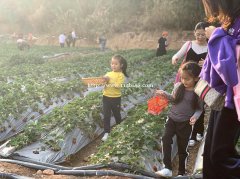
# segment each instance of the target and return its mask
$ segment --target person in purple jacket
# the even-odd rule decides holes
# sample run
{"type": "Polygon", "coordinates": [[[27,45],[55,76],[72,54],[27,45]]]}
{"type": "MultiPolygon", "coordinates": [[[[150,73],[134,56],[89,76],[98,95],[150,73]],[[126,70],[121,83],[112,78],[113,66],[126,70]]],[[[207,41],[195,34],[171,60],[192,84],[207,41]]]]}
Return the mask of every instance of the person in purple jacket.
{"type": "Polygon", "coordinates": [[[211,87],[215,89],[223,95],[226,95],[224,108],[220,111],[216,111],[212,110],[210,115],[208,128],[205,142],[203,158],[203,179],[240,179],[240,158],[235,149],[236,143],[239,138],[240,130],[240,125],[233,100],[233,88],[238,82],[236,64],[236,45],[240,43],[240,0],[202,0],[203,2],[206,14],[210,18],[218,18],[221,24],[221,27],[215,29],[210,38],[208,44],[208,54],[199,77],[208,82],[211,87]]]}

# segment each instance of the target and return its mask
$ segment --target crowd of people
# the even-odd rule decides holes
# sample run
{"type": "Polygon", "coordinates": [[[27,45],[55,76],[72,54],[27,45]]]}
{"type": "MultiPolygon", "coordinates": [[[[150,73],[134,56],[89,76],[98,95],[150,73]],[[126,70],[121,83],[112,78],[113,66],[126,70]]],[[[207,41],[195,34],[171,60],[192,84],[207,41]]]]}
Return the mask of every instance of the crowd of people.
{"type": "MultiPolygon", "coordinates": [[[[161,90],[156,90],[156,95],[158,95],[168,99],[172,104],[172,106],[169,112],[167,121],[166,121],[164,134],[162,138],[163,148],[163,156],[164,154],[163,162],[165,167],[163,169],[156,172],[159,176],[170,177],[173,175],[172,171],[171,156],[173,137],[176,135],[179,160],[178,176],[182,176],[186,174],[186,162],[188,154],[188,147],[193,147],[197,141],[201,141],[203,139],[204,131],[204,102],[200,100],[198,96],[194,92],[194,88],[199,79],[199,75],[205,58],[207,54],[207,37],[204,29],[208,27],[208,23],[204,22],[200,22],[196,24],[194,31],[195,40],[190,40],[184,43],[180,49],[177,53],[173,55],[172,60],[172,64],[175,65],[183,58],[178,72],[176,76],[174,88],[172,94],[166,92],[161,90]]],[[[159,44],[162,43],[162,49],[166,48],[166,33],[163,33],[161,38],[159,40],[159,44]]],[[[157,52],[157,57],[160,51],[158,47],[157,52]]],[[[165,52],[160,55],[166,54],[166,50],[160,50],[165,52]]]]}
{"type": "MultiPolygon", "coordinates": [[[[75,47],[76,40],[79,38],[77,36],[75,30],[70,31],[67,35],[64,33],[60,34],[58,38],[59,39],[59,43],[61,48],[65,48],[64,47],[66,43],[67,47],[75,47]]],[[[103,34],[99,36],[98,40],[99,48],[101,51],[105,51],[106,47],[107,40],[104,34],[103,34]]]]}
{"type": "MultiPolygon", "coordinates": [[[[215,1],[213,0],[203,0],[203,2],[206,14],[209,19],[218,19],[220,27],[211,26],[207,23],[203,22],[198,23],[194,30],[195,40],[188,40],[172,58],[172,64],[176,65],[179,60],[184,57],[179,69],[172,94],[166,92],[158,89],[154,94],[165,98],[172,103],[165,126],[165,131],[162,138],[164,159],[163,157],[164,168],[155,173],[161,176],[168,177],[173,177],[171,158],[173,138],[176,134],[179,160],[178,171],[178,176],[182,176],[186,175],[186,164],[188,153],[187,151],[189,146],[194,146],[195,143],[202,140],[204,132],[204,106],[206,106],[203,99],[196,94],[194,90],[199,79],[207,81],[209,86],[225,97],[225,106],[219,111],[212,109],[208,121],[203,157],[203,179],[236,179],[240,178],[240,157],[235,147],[240,134],[240,116],[237,115],[236,108],[233,99],[234,95],[233,91],[233,87],[238,84],[237,71],[237,64],[240,57],[236,57],[236,48],[240,43],[240,0],[234,0],[230,1],[224,0],[215,1]]],[[[104,121],[104,135],[102,140],[106,141],[110,132],[109,123],[111,113],[113,113],[118,125],[121,121],[121,116],[119,116],[119,108],[121,101],[120,84],[124,82],[124,72],[127,68],[126,61],[122,62],[120,57],[113,57],[111,63],[112,72],[108,73],[105,77],[106,81],[112,87],[105,86],[103,95],[104,121]]],[[[158,42],[157,57],[166,54],[167,39],[168,33],[164,32],[158,42]]]]}
{"type": "MultiPolygon", "coordinates": [[[[27,37],[23,37],[25,36],[21,33],[18,34],[14,33],[11,36],[14,41],[16,39],[18,49],[21,50],[29,49],[36,41],[38,38],[32,35],[34,34],[30,33],[29,33],[27,37]]],[[[58,41],[61,48],[64,48],[66,44],[67,47],[75,47],[76,43],[76,42],[79,38],[76,33],[74,29],[73,30],[68,33],[69,34],[63,33],[61,33],[58,37],[58,41]]],[[[107,38],[103,34],[99,36],[98,40],[99,48],[101,51],[105,51],[106,49],[107,38]]]]}
{"type": "MultiPolygon", "coordinates": [[[[220,111],[212,109],[208,120],[208,124],[203,155],[203,179],[236,179],[240,178],[240,157],[235,147],[240,135],[240,116],[237,115],[237,107],[234,102],[234,93],[233,88],[239,83],[237,75],[237,65],[239,65],[240,57],[236,55],[240,45],[240,0],[235,0],[231,1],[223,0],[216,1],[212,0],[203,0],[205,11],[209,20],[219,20],[220,27],[209,26],[205,23],[198,23],[194,29],[195,40],[186,42],[182,47],[172,58],[172,64],[176,64],[181,57],[184,57],[175,81],[176,82],[172,94],[159,90],[156,91],[156,95],[162,96],[168,99],[172,104],[165,127],[165,132],[162,139],[163,143],[164,163],[164,168],[155,173],[164,177],[172,177],[171,152],[172,137],[176,134],[179,160],[178,176],[185,176],[186,160],[188,155],[187,150],[188,146],[193,146],[197,140],[201,140],[203,136],[204,100],[194,93],[194,89],[198,80],[205,80],[211,88],[215,89],[218,93],[225,97],[225,105],[220,111]],[[189,126],[194,125],[193,129],[189,126]]],[[[166,47],[165,42],[161,47],[166,47]]]]}
{"type": "Polygon", "coordinates": [[[38,39],[37,37],[33,36],[34,35],[30,32],[27,36],[28,37],[24,37],[23,33],[20,33],[18,34],[14,32],[11,36],[11,39],[15,41],[16,39],[17,47],[18,49],[22,51],[30,48],[38,39]]]}
{"type": "MultiPolygon", "coordinates": [[[[173,173],[172,171],[171,156],[173,138],[176,134],[179,160],[178,176],[186,175],[186,163],[188,155],[188,147],[194,146],[196,142],[201,141],[204,136],[204,117],[206,104],[194,91],[197,82],[201,79],[207,81],[208,85],[225,97],[225,104],[221,111],[217,111],[212,109],[208,121],[203,158],[203,179],[240,179],[240,157],[235,148],[238,139],[240,134],[240,124],[233,98],[234,96],[233,87],[238,84],[237,71],[237,65],[239,59],[236,55],[236,46],[240,44],[240,0],[202,0],[208,19],[218,19],[220,27],[215,27],[206,22],[201,22],[197,23],[194,29],[195,40],[190,40],[183,44],[181,48],[172,58],[172,64],[175,65],[183,58],[177,74],[174,87],[172,93],[170,94],[162,90],[156,90],[155,95],[166,98],[172,104],[168,114],[168,118],[165,125],[165,131],[162,138],[164,159],[163,157],[164,168],[155,173],[164,177],[172,177],[173,173]]],[[[120,112],[121,104],[121,88],[127,76],[127,61],[122,55],[114,55],[110,61],[111,71],[104,76],[105,84],[103,92],[104,133],[102,141],[107,141],[110,131],[110,120],[112,113],[118,125],[122,121],[120,112]]],[[[68,47],[75,47],[77,36],[74,30],[67,35],[63,33],[59,35],[59,43],[62,49],[67,44],[68,47]]],[[[161,38],[158,40],[158,44],[156,56],[161,56],[167,53],[166,48],[168,45],[168,32],[164,31],[161,38]]],[[[107,38],[102,34],[98,39],[101,51],[105,51],[107,38]]],[[[20,37],[17,41],[19,49],[29,48],[29,44],[20,37]]]]}
{"type": "Polygon", "coordinates": [[[58,38],[59,39],[59,43],[61,48],[64,48],[66,42],[67,46],[67,47],[71,47],[72,44],[72,47],[75,47],[75,44],[78,37],[77,36],[75,30],[73,30],[71,31],[66,35],[65,33],[60,34],[58,38]]]}

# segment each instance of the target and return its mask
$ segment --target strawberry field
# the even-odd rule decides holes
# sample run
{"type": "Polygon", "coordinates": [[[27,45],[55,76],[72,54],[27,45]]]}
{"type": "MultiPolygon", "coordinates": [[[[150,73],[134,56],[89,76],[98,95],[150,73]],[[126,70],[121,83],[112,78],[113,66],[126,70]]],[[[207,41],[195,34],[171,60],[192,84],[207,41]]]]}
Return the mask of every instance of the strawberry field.
{"type": "MultiPolygon", "coordinates": [[[[101,87],[94,88],[90,88],[82,83],[81,77],[91,77],[102,76],[111,69],[109,62],[111,58],[116,52],[108,51],[103,53],[94,48],[64,48],[44,46],[34,46],[30,50],[20,51],[12,44],[0,44],[0,64],[1,68],[0,75],[0,140],[2,144],[0,148],[0,154],[1,156],[15,159],[51,163],[62,163],[95,139],[103,132],[102,98],[101,87]]],[[[136,49],[117,52],[126,58],[128,63],[128,70],[129,78],[123,90],[121,113],[124,120],[120,125],[113,127],[109,139],[100,146],[98,151],[95,155],[91,156],[91,162],[106,164],[112,162],[128,164],[137,168],[149,171],[153,171],[161,168],[162,163],[161,146],[161,137],[164,127],[167,111],[162,112],[159,116],[152,116],[147,113],[147,100],[152,96],[154,89],[159,88],[164,89],[170,92],[172,88],[173,81],[177,67],[171,66],[171,58],[174,52],[169,50],[168,54],[162,57],[155,57],[155,50],[136,49]]],[[[112,120],[110,125],[114,126],[114,120],[112,120]]]]}

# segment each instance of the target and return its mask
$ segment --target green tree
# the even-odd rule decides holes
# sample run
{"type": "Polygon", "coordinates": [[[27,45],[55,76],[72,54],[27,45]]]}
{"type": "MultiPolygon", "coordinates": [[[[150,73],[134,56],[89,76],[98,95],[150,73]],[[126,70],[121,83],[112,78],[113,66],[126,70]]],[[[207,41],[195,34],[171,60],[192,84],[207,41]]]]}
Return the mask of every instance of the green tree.
{"type": "Polygon", "coordinates": [[[123,0],[119,1],[113,0],[73,0],[69,1],[65,0],[0,0],[0,24],[3,26],[8,26],[10,31],[21,31],[25,33],[32,31],[36,33],[59,33],[71,31],[73,27],[78,33],[80,35],[92,37],[97,33],[107,32],[112,33],[131,31],[154,31],[160,28],[191,30],[198,21],[202,21],[204,17],[204,12],[200,0],[123,0]]]}

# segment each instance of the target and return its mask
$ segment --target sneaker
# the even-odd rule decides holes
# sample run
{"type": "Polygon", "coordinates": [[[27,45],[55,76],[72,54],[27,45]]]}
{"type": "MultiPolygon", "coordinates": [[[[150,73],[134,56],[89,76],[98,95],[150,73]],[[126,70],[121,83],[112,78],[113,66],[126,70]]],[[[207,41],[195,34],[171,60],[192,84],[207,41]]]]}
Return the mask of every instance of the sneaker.
{"type": "Polygon", "coordinates": [[[165,168],[161,170],[156,172],[156,174],[164,177],[168,178],[172,177],[172,170],[170,170],[166,168],[165,168]]]}
{"type": "Polygon", "coordinates": [[[104,141],[106,141],[108,137],[109,133],[105,133],[101,140],[104,141]]]}
{"type": "Polygon", "coordinates": [[[195,140],[189,140],[188,146],[193,147],[195,144],[195,140]]]}
{"type": "Polygon", "coordinates": [[[197,141],[201,141],[203,138],[203,136],[201,134],[197,133],[196,138],[197,141]]]}
{"type": "Polygon", "coordinates": [[[182,172],[178,172],[177,178],[178,177],[183,177],[185,174],[182,172]]]}

